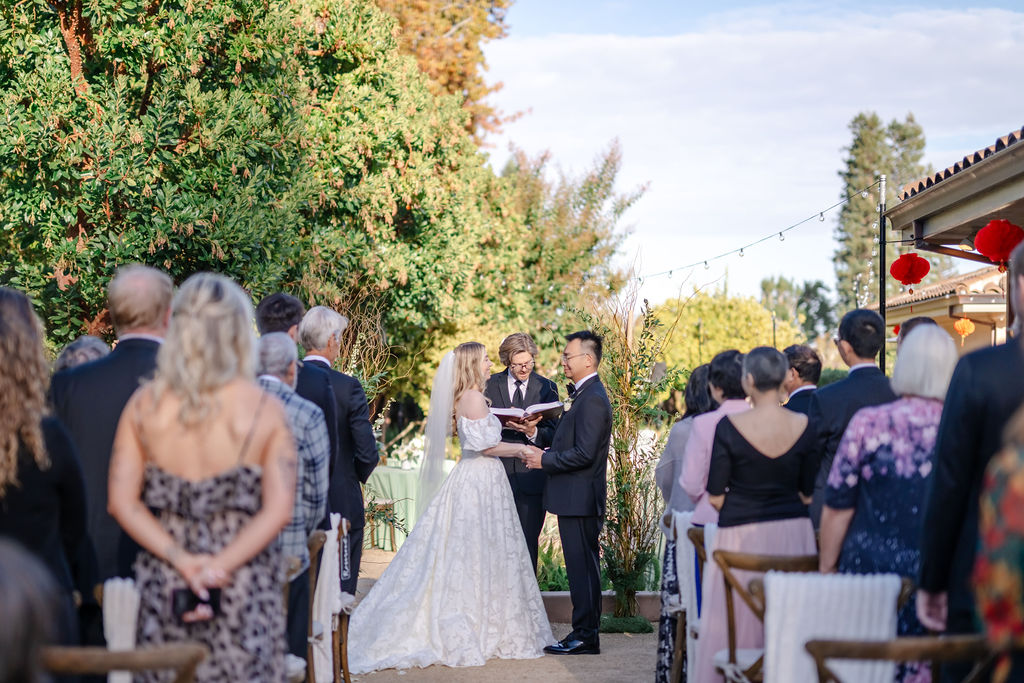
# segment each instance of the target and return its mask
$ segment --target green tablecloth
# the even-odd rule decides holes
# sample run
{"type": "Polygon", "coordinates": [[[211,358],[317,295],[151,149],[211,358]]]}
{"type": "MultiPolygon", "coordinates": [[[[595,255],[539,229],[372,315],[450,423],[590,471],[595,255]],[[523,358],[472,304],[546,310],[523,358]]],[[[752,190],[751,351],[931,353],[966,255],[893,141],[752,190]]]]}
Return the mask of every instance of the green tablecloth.
{"type": "MultiPolygon", "coordinates": [[[[416,499],[419,475],[419,469],[404,470],[399,467],[378,466],[371,475],[364,490],[364,496],[368,504],[373,498],[393,500],[396,516],[403,521],[406,529],[411,531],[416,521],[416,499]]],[[[386,526],[378,523],[371,539],[368,524],[364,541],[366,547],[376,546],[390,549],[390,532],[386,526]]],[[[396,549],[401,546],[407,535],[400,529],[396,528],[395,535],[396,549]]],[[[447,460],[444,463],[444,470],[447,474],[456,465],[455,461],[447,460]]]]}

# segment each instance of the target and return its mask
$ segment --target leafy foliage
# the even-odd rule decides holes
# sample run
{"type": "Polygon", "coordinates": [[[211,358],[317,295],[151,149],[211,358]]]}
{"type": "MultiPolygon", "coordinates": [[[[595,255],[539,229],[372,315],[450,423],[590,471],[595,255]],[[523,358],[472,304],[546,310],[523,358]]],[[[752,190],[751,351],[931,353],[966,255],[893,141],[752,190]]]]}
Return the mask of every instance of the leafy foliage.
{"type": "Polygon", "coordinates": [[[796,324],[800,327],[804,340],[814,340],[821,336],[834,332],[838,323],[832,298],[825,283],[819,280],[800,283],[781,276],[764,278],[761,283],[761,305],[775,315],[777,320],[796,324]]]}

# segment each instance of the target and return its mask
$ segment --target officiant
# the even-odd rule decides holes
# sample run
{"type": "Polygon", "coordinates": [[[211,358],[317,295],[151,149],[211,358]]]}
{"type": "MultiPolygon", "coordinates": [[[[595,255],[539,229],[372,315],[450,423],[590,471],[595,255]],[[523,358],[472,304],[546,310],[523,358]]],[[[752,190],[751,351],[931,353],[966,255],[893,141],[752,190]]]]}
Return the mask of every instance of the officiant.
{"type": "MultiPolygon", "coordinates": [[[[485,394],[494,408],[527,408],[532,405],[559,401],[556,383],[533,372],[538,348],[531,336],[523,332],[516,332],[505,338],[499,348],[499,359],[506,369],[491,376],[486,385],[485,394]]],[[[541,470],[530,470],[517,458],[499,458],[505,467],[532,562],[537,569],[539,536],[545,520],[543,497],[546,476],[541,470]]],[[[542,420],[539,415],[520,422],[509,422],[502,432],[502,442],[531,444],[543,449],[550,445],[558,420],[554,419],[542,420]]]]}

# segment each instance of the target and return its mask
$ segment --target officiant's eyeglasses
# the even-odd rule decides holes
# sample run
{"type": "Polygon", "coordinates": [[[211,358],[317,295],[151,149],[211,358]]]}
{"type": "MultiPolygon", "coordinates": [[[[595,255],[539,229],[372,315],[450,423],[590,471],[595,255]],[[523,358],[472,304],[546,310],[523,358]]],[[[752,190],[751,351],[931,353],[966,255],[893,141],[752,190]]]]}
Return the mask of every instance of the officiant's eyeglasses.
{"type": "Polygon", "coordinates": [[[535,361],[533,360],[523,363],[513,363],[508,366],[513,370],[528,369],[532,369],[535,365],[535,361]]]}

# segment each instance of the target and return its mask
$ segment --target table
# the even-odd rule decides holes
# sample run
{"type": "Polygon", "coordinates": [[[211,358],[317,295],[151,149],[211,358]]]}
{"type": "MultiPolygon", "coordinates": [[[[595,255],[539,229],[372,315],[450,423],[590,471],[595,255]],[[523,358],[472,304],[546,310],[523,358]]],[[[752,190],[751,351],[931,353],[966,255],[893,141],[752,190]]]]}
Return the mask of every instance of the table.
{"type": "MultiPolygon", "coordinates": [[[[407,531],[411,531],[416,521],[416,503],[419,475],[419,468],[404,469],[400,467],[378,466],[370,476],[364,490],[364,497],[368,504],[373,498],[394,500],[395,516],[403,521],[407,531]]],[[[378,524],[375,530],[374,538],[369,538],[368,530],[364,542],[365,547],[382,546],[390,546],[390,533],[386,525],[378,524]]],[[[396,551],[406,539],[406,533],[396,527],[395,533],[396,551]]],[[[452,460],[444,460],[443,467],[445,474],[449,473],[456,463],[452,460]]]]}

